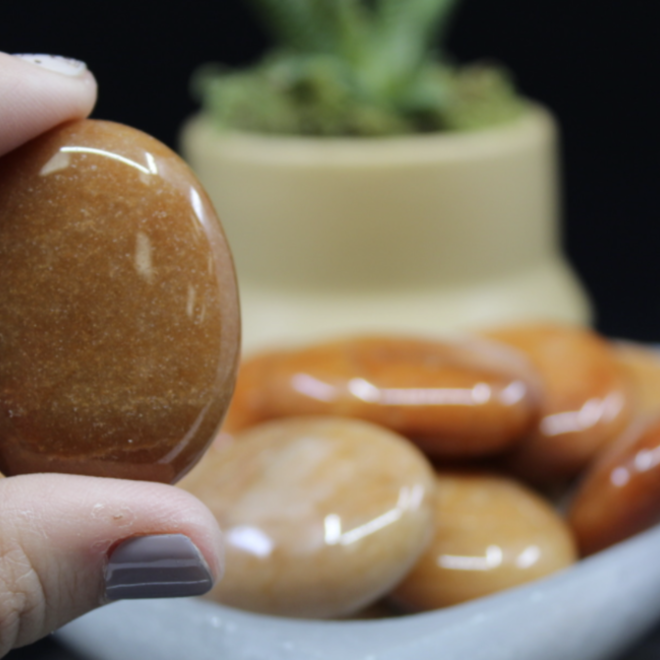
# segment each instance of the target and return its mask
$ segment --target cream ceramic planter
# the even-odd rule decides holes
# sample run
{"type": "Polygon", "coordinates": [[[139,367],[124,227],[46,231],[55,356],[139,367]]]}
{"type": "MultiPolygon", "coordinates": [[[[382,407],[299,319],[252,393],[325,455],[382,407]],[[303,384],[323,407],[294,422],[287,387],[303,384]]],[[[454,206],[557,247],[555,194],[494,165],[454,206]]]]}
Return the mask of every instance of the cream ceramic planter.
{"type": "Polygon", "coordinates": [[[555,124],[547,112],[533,106],[520,120],[504,127],[471,133],[379,139],[319,139],[220,134],[201,114],[188,121],[182,133],[182,151],[208,191],[224,223],[235,257],[241,291],[245,349],[315,340],[339,334],[372,331],[438,333],[512,321],[541,318],[586,323],[591,316],[586,296],[560,253],[558,238],[558,197],[555,124]]]}

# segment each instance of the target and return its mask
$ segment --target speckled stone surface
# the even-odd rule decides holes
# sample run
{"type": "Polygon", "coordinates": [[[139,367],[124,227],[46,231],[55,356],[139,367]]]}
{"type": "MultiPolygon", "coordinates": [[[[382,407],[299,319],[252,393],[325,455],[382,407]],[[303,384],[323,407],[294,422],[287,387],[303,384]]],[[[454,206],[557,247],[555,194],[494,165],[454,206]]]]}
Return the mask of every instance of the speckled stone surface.
{"type": "Polygon", "coordinates": [[[56,128],[0,160],[0,436],[0,470],[6,474],[53,471],[172,482],[189,469],[210,442],[223,417],[233,388],[240,333],[235,276],[225,236],[209,200],[188,167],[170,149],[137,130],[113,123],[87,120],[56,128]]]}

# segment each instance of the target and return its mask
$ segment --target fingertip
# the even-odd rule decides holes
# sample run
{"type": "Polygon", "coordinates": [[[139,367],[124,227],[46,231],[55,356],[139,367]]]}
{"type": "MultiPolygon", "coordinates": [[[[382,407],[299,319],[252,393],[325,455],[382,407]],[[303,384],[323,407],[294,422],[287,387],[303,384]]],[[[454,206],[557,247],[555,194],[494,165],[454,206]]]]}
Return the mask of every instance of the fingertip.
{"type": "Polygon", "coordinates": [[[186,511],[194,512],[194,516],[191,515],[188,521],[190,525],[190,537],[203,556],[211,572],[214,583],[220,580],[224,572],[224,562],[225,556],[223,535],[216,518],[207,506],[192,494],[178,488],[173,488],[181,502],[186,511]]]}
{"type": "Polygon", "coordinates": [[[97,95],[97,84],[94,76],[82,62],[55,56],[33,55],[22,55],[15,56],[0,52],[0,147],[0,155],[9,151],[63,122],[87,117],[95,106],[97,95]]]}

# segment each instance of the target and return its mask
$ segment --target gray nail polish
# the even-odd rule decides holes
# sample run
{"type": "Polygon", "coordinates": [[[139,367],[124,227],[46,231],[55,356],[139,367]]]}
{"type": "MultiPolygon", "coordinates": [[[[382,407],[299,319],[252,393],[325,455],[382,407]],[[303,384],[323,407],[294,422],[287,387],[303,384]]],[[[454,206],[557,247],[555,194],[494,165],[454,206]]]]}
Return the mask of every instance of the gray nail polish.
{"type": "Polygon", "coordinates": [[[106,595],[109,600],[183,597],[200,595],[210,590],[213,585],[211,573],[201,553],[187,536],[180,534],[135,537],[122,542],[110,555],[105,575],[106,595]]]}

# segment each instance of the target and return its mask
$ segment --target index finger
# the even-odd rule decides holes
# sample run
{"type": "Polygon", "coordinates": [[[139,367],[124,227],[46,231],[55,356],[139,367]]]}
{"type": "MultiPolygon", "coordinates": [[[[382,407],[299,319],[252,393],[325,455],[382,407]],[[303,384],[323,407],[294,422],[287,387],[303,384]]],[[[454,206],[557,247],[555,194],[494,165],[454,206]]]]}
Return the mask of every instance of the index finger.
{"type": "Polygon", "coordinates": [[[0,52],[0,156],[65,121],[84,118],[90,114],[95,104],[97,93],[96,81],[83,62],[46,55],[14,56],[0,52]]]}

